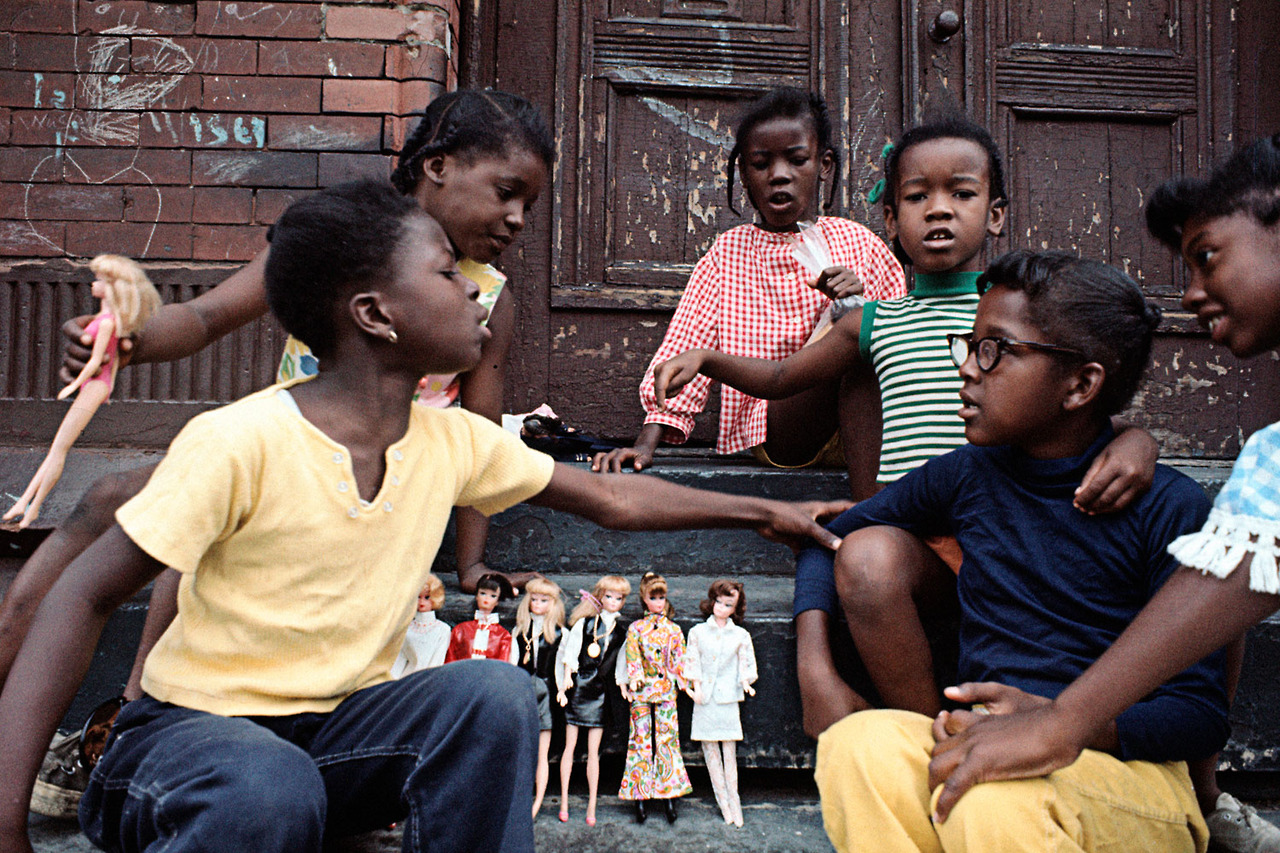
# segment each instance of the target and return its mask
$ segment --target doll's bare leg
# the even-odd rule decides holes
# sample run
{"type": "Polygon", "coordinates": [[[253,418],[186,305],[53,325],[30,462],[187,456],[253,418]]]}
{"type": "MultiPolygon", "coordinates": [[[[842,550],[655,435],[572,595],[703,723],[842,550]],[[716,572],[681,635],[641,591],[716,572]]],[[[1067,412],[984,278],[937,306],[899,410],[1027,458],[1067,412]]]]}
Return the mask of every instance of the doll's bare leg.
{"type": "Polygon", "coordinates": [[[594,823],[596,810],[599,776],[599,752],[604,728],[592,727],[587,729],[587,753],[586,770],[589,793],[586,818],[588,823],[594,823]]]}
{"type": "Polygon", "coordinates": [[[37,519],[41,505],[60,478],[70,449],[88,424],[97,410],[110,394],[111,388],[105,382],[93,381],[82,387],[70,409],[64,417],[45,457],[23,495],[2,518],[7,521],[22,515],[19,529],[24,529],[37,519]]]}
{"type": "Polygon", "coordinates": [[[561,795],[560,802],[560,821],[566,821],[568,814],[568,793],[574,758],[574,754],[578,737],[579,726],[567,724],[565,734],[565,745],[560,764],[561,795]]]}
{"type": "Polygon", "coordinates": [[[535,774],[535,794],[532,809],[532,816],[536,818],[543,800],[549,777],[549,749],[551,737],[551,730],[544,730],[539,732],[539,739],[538,756],[535,774]]]}
{"type": "Polygon", "coordinates": [[[725,774],[720,752],[720,742],[714,741],[702,741],[702,750],[704,759],[717,804],[726,823],[732,823],[733,815],[725,784],[725,774]]]}
{"type": "Polygon", "coordinates": [[[912,534],[896,528],[875,527],[858,530],[846,537],[835,558],[835,583],[858,653],[886,707],[907,710],[933,717],[941,711],[941,699],[934,676],[932,654],[922,620],[922,613],[940,612],[947,597],[954,595],[955,576],[929,546],[912,534]]]}
{"type": "Polygon", "coordinates": [[[47,593],[70,562],[114,524],[114,511],[142,489],[155,467],[147,466],[139,469],[104,476],[95,482],[81,499],[65,522],[51,533],[28,559],[10,585],[0,606],[0,686],[4,683],[11,665],[23,642],[34,614],[47,593]]]}
{"type": "Polygon", "coordinates": [[[836,669],[828,634],[830,615],[820,609],[810,609],[796,615],[797,645],[797,670],[802,706],[804,732],[814,739],[831,725],[852,713],[873,707],[845,682],[836,669]]]}
{"type": "Polygon", "coordinates": [[[738,777],[736,761],[736,741],[731,741],[722,741],[725,785],[729,802],[733,817],[732,822],[737,827],[743,826],[743,818],[738,788],[738,777]]]}

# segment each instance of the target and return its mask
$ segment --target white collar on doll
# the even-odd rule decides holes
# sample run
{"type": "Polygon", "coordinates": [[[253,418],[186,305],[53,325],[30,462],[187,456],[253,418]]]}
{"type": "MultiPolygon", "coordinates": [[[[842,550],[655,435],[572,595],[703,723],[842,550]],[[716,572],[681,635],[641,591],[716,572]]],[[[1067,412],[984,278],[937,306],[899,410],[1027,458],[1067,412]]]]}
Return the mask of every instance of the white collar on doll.
{"type": "Polygon", "coordinates": [[[617,620],[620,613],[603,610],[598,615],[599,620],[604,623],[606,629],[605,633],[611,631],[617,620]]]}
{"type": "Polygon", "coordinates": [[[416,626],[428,626],[434,623],[437,619],[435,611],[431,611],[415,612],[412,623],[416,626]]]}
{"type": "Polygon", "coordinates": [[[478,610],[475,613],[475,621],[482,627],[490,625],[497,625],[499,620],[498,614],[494,612],[486,614],[478,610]]]}
{"type": "Polygon", "coordinates": [[[725,625],[721,627],[714,616],[714,615],[708,617],[706,623],[709,627],[718,631],[728,631],[737,625],[732,618],[726,620],[725,625]]]}
{"type": "Polygon", "coordinates": [[[545,617],[541,615],[531,614],[531,636],[535,637],[541,633],[545,621],[545,617]]]}

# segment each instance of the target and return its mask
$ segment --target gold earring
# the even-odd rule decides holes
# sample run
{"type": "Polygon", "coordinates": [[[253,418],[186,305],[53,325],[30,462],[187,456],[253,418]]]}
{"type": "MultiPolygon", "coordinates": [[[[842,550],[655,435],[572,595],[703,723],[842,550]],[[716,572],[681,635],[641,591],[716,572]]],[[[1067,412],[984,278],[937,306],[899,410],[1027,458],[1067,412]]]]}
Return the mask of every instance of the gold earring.
{"type": "Polygon", "coordinates": [[[398,343],[398,336],[394,329],[389,329],[387,334],[387,338],[390,343],[394,345],[394,344],[398,343]]]}

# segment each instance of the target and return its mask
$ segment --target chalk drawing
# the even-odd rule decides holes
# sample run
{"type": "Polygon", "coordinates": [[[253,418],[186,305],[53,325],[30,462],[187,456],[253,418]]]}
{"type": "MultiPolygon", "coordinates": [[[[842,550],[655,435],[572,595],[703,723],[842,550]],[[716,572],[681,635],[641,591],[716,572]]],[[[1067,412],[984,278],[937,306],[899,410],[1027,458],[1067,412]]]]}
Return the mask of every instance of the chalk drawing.
{"type": "MultiPolygon", "coordinates": [[[[66,111],[55,133],[54,153],[37,162],[24,186],[23,217],[35,238],[66,255],[64,248],[42,233],[29,205],[32,186],[47,175],[57,180],[71,168],[86,184],[99,185],[115,182],[150,188],[154,194],[156,211],[142,254],[147,255],[161,217],[163,199],[151,178],[139,164],[140,116],[160,105],[195,67],[195,61],[181,45],[155,32],[124,21],[95,37],[87,52],[89,67],[77,70],[78,102],[84,106],[72,110],[68,92],[46,87],[46,77],[35,73],[34,107],[66,111]],[[90,162],[82,162],[71,143],[134,148],[127,163],[104,172],[90,162]],[[148,52],[152,73],[141,76],[128,74],[131,45],[148,52]]],[[[252,140],[264,132],[251,125],[247,127],[233,127],[236,139],[252,140]]],[[[79,32],[76,1],[70,2],[74,31],[79,32]]],[[[111,12],[111,3],[101,3],[93,10],[100,14],[111,12]]]]}

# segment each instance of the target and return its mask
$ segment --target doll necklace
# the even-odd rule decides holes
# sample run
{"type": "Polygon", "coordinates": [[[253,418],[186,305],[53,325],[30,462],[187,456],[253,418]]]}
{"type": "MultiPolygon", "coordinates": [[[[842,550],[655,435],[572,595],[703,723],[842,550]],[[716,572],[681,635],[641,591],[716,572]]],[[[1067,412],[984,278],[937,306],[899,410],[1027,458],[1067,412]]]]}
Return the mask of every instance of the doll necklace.
{"type": "Polygon", "coordinates": [[[599,641],[609,634],[610,629],[607,625],[604,634],[598,633],[601,618],[600,614],[597,614],[593,623],[592,630],[592,640],[587,649],[588,656],[594,659],[598,657],[601,653],[601,647],[599,641]]]}

